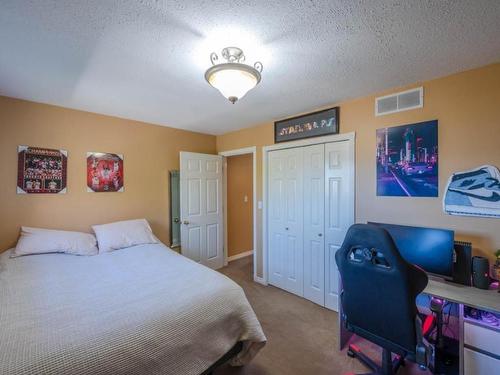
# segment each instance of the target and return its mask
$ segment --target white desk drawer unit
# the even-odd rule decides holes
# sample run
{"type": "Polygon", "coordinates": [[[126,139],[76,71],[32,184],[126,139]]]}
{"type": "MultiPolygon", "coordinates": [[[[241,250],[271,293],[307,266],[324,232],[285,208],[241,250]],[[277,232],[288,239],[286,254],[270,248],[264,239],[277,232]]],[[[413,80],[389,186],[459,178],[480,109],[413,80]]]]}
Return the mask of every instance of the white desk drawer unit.
{"type": "Polygon", "coordinates": [[[491,329],[465,321],[464,324],[464,353],[464,375],[500,375],[500,331],[493,328],[491,329]]]}
{"type": "Polygon", "coordinates": [[[500,331],[498,331],[493,328],[491,329],[484,327],[465,321],[464,324],[464,344],[471,347],[479,349],[482,351],[487,352],[500,357],[500,331]]]}
{"type": "Polygon", "coordinates": [[[472,350],[464,347],[464,375],[500,375],[500,360],[494,358],[484,354],[472,350]]]}

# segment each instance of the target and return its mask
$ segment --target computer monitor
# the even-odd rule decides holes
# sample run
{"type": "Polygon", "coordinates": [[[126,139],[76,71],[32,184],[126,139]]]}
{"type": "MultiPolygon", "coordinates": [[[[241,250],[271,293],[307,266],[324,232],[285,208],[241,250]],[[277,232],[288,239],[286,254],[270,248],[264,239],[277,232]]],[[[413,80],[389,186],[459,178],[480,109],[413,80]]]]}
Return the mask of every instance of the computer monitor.
{"type": "Polygon", "coordinates": [[[454,232],[450,230],[407,226],[383,223],[369,222],[369,223],[386,229],[392,237],[402,256],[405,260],[420,267],[428,273],[448,279],[453,279],[454,243],[454,232]]]}

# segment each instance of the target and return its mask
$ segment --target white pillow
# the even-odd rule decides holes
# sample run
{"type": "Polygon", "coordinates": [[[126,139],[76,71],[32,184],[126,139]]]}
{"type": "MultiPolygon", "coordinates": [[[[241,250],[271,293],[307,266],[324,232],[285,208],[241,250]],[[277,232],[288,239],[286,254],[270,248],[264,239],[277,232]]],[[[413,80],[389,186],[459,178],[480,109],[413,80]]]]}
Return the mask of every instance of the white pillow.
{"type": "Polygon", "coordinates": [[[26,227],[22,227],[20,237],[17,243],[16,247],[11,255],[13,257],[32,254],[55,253],[64,253],[78,255],[95,255],[99,252],[96,243],[96,239],[94,235],[87,233],[46,229],[26,227]]]}
{"type": "Polygon", "coordinates": [[[122,221],[101,225],[96,225],[92,226],[97,238],[99,250],[100,253],[109,252],[115,250],[143,244],[154,244],[159,242],[153,234],[148,222],[144,219],[135,220],[122,221]]]}

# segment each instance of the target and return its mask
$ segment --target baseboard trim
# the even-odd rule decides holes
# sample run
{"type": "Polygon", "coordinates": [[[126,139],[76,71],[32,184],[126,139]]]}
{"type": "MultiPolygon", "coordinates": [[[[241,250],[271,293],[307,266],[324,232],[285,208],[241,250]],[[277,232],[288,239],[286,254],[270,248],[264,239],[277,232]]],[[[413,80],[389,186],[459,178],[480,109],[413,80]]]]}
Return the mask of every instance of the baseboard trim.
{"type": "Polygon", "coordinates": [[[252,250],[245,252],[231,256],[227,258],[227,262],[229,262],[246,257],[252,255],[253,255],[253,250],[252,250]]]}
{"type": "Polygon", "coordinates": [[[254,281],[265,286],[266,286],[269,284],[264,280],[265,279],[256,275],[254,275],[254,281]]]}

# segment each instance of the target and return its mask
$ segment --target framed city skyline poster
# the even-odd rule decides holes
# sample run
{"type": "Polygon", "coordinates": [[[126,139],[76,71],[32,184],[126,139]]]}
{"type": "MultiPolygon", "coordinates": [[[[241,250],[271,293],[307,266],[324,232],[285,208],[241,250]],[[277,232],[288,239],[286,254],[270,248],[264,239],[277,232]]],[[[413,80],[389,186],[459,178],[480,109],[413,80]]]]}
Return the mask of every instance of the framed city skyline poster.
{"type": "Polygon", "coordinates": [[[22,145],[18,147],[18,167],[17,194],[65,194],[67,189],[67,158],[68,154],[66,150],[60,150],[26,146],[22,145]]]}
{"type": "Polygon", "coordinates": [[[379,129],[375,132],[377,141],[376,154],[377,196],[431,197],[438,197],[438,120],[379,129]]]}
{"type": "Polygon", "coordinates": [[[123,155],[119,154],[92,152],[87,152],[87,192],[123,192],[124,188],[124,174],[123,155]]]}

